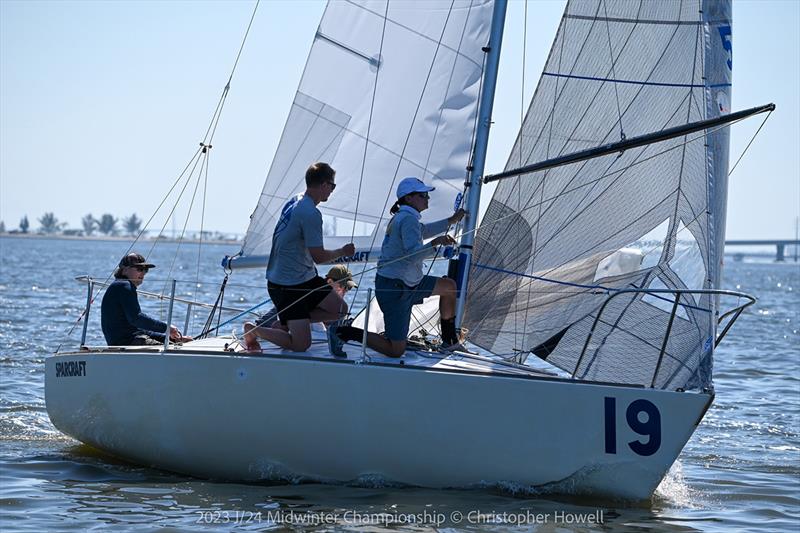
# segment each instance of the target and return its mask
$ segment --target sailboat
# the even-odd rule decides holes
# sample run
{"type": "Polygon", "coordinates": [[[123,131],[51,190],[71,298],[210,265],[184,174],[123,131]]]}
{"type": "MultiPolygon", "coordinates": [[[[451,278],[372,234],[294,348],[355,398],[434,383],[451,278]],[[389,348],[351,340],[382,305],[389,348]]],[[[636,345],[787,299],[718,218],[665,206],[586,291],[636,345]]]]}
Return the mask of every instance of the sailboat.
{"type": "MultiPolygon", "coordinates": [[[[322,336],[302,355],[264,347],[262,354],[247,353],[230,337],[206,337],[180,346],[146,347],[89,347],[58,353],[46,360],[46,404],[53,425],[78,440],[125,460],[200,477],[239,481],[277,480],[358,483],[368,479],[426,487],[518,486],[631,499],[650,498],[713,402],[713,350],[753,297],[721,289],[730,124],[775,106],[731,113],[732,36],[730,0],[659,1],[585,0],[568,2],[542,75],[503,172],[489,176],[484,170],[507,0],[428,0],[424,2],[330,1],[321,21],[279,145],[240,253],[223,261],[227,270],[265,266],[280,206],[303,189],[302,174],[311,161],[328,161],[337,171],[337,193],[321,206],[328,248],[355,241],[356,252],[347,263],[376,261],[395,186],[404,176],[416,176],[437,188],[425,217],[444,218],[460,205],[467,209],[457,257],[448,268],[459,284],[458,321],[478,353],[439,353],[431,343],[409,351],[399,361],[348,343],[346,360],[332,357],[322,336]],[[478,226],[481,187],[494,181],[497,187],[478,226]]],[[[380,309],[370,301],[355,322],[372,331],[381,331],[380,309]]],[[[431,313],[422,308],[412,333],[423,336],[431,313]]]]}

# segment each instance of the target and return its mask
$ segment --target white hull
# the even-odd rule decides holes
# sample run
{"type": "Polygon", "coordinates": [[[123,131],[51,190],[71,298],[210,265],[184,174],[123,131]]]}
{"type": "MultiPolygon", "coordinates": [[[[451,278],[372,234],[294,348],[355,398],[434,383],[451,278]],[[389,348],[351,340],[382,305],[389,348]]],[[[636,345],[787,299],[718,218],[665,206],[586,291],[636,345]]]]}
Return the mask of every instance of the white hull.
{"type": "Polygon", "coordinates": [[[302,358],[294,356],[254,356],[184,347],[168,353],[112,350],[55,355],[46,361],[46,404],[52,423],[66,434],[122,459],[199,477],[232,480],[289,479],[306,478],[344,482],[375,476],[389,481],[429,487],[462,487],[498,483],[538,486],[556,483],[556,492],[578,492],[633,499],[648,498],[675,460],[712,400],[710,395],[574,382],[567,380],[445,370],[433,367],[302,358]],[[652,438],[632,431],[625,410],[636,400],[646,400],[658,409],[660,444],[652,455],[638,455],[627,443],[637,441],[646,444],[652,438]]]}

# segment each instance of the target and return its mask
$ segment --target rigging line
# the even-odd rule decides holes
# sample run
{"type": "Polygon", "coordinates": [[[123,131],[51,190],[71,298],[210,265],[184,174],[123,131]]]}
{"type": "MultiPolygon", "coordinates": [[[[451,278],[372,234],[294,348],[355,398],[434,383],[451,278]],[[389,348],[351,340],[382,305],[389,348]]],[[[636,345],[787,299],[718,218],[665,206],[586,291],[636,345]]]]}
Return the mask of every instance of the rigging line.
{"type": "MultiPolygon", "coordinates": [[[[520,107],[520,139],[523,138],[525,99],[526,63],[528,16],[528,0],[524,0],[523,5],[523,28],[522,51],[521,82],[520,107]]],[[[518,317],[519,311],[517,302],[517,309],[514,315],[514,347],[515,349],[524,342],[524,331],[522,334],[522,341],[519,340],[519,331],[518,317]]],[[[522,192],[521,182],[519,179],[516,185],[517,193],[517,206],[522,206],[522,192]]],[[[519,165],[523,166],[521,143],[518,151],[519,159],[519,165]]],[[[526,307],[523,319],[522,324],[527,324],[528,312],[526,307]]],[[[517,292],[519,292],[521,284],[521,277],[517,281],[517,292]]],[[[517,233],[521,234],[524,228],[519,227],[517,233]]],[[[528,301],[530,301],[530,288],[528,294],[528,301]]],[[[514,301],[517,301],[515,297],[514,301]]]]}
{"type": "MultiPolygon", "coordinates": [[[[195,182],[195,186],[190,200],[188,209],[180,235],[177,241],[177,246],[168,270],[164,284],[162,288],[162,294],[165,292],[169,283],[171,274],[174,269],[181,248],[192,211],[197,193],[204,171],[208,164],[209,156],[207,152],[204,152],[203,162],[195,182]]],[[[189,180],[187,180],[187,185],[189,184],[189,180]]]]}
{"type": "MultiPolygon", "coordinates": [[[[177,197],[159,232],[159,236],[162,235],[166,227],[173,215],[184,193],[194,174],[197,169],[197,165],[201,162],[202,157],[199,157],[194,160],[193,166],[186,179],[186,180],[177,197]]],[[[158,237],[154,241],[148,252],[147,256],[149,256],[153,251],[158,241],[158,237]]],[[[153,214],[153,218],[157,212],[153,214]]],[[[172,189],[170,191],[171,194],[172,189]]]]}
{"type": "MultiPolygon", "coordinates": [[[[682,195],[676,194],[674,208],[671,215],[666,237],[659,263],[667,263],[673,258],[677,244],[677,229],[680,222],[678,214],[680,207],[682,195]],[[675,234],[674,240],[672,237],[673,230],[675,234]]],[[[681,193],[687,154],[687,144],[683,144],[681,148],[680,163],[677,174],[677,191],[681,193]]],[[[684,123],[689,124],[691,119],[693,90],[689,89],[686,96],[686,118],[684,123]]],[[[696,36],[695,41],[694,57],[691,65],[692,77],[695,73],[694,65],[696,64],[698,49],[696,36]]]]}
{"type": "MultiPolygon", "coordinates": [[[[625,291],[625,288],[608,287],[603,285],[592,285],[576,283],[522,273],[478,263],[473,263],[475,267],[497,272],[504,274],[518,276],[529,279],[533,281],[542,281],[548,283],[570,287],[587,289],[599,291],[590,294],[604,294],[625,291]]],[[[710,309],[703,308],[687,304],[679,304],[680,306],[711,313],[710,309]]],[[[666,299],[655,294],[649,295],[672,303],[673,300],[666,299]]]]}
{"type": "MultiPolygon", "coordinates": [[[[559,45],[557,59],[557,67],[559,73],[561,71],[562,61],[564,57],[564,47],[566,40],[565,36],[567,32],[566,26],[568,22],[567,9],[565,9],[556,37],[551,49],[551,55],[556,49],[556,44],[560,33],[561,37],[559,45]]],[[[559,81],[557,77],[555,88],[553,92],[553,102],[546,122],[542,129],[549,124],[546,146],[546,155],[550,157],[551,142],[553,138],[553,129],[556,106],[560,95],[559,90],[559,81]]],[[[539,195],[539,211],[537,215],[537,220],[541,219],[541,209],[545,186],[549,171],[545,171],[541,181],[531,192],[525,203],[527,205],[532,201],[538,189],[539,195]]],[[[536,250],[538,245],[539,231],[539,226],[537,223],[533,239],[532,250],[536,250]]],[[[518,208],[523,205],[521,198],[522,183],[519,179],[515,185],[518,192],[518,208]]],[[[521,162],[524,143],[524,135],[521,127],[520,129],[519,152],[521,162]]],[[[531,260],[531,269],[535,264],[537,255],[533,252],[531,260]]],[[[528,306],[525,309],[525,317],[523,323],[527,324],[528,312],[528,306]]],[[[532,288],[531,284],[528,285],[528,301],[530,301],[530,295],[532,288]]],[[[527,1],[526,3],[526,29],[527,31],[527,1]]],[[[585,40],[581,48],[585,46],[586,42],[585,40]]],[[[539,85],[537,87],[536,93],[538,93],[539,85]]],[[[531,109],[534,107],[531,102],[531,109]]],[[[573,64],[573,70],[576,64],[573,64]]],[[[550,59],[548,56],[548,63],[550,59]]]]}
{"type": "MultiPolygon", "coordinates": [[[[542,133],[549,123],[552,132],[552,122],[554,119],[556,106],[558,101],[564,93],[568,84],[566,81],[559,91],[557,83],[554,93],[554,100],[552,109],[545,120],[535,137],[538,140],[532,144],[525,159],[529,159],[537,146],[539,140],[543,138],[542,133]]],[[[559,67],[560,72],[564,44],[566,40],[566,9],[561,21],[565,32],[557,32],[555,39],[559,39],[559,33],[561,33],[561,52],[558,57],[559,67]]],[[[575,71],[578,63],[589,40],[588,35],[580,45],[571,66],[569,70],[570,74],[575,71]]],[[[578,122],[580,124],[599,93],[598,89],[586,108],[578,122]]],[[[533,106],[542,84],[540,77],[529,111],[533,110],[533,106]]],[[[551,136],[547,137],[547,152],[549,157],[549,151],[551,136]]],[[[589,29],[589,34],[591,34],[595,24],[594,19],[589,29]]],[[[552,55],[556,42],[555,40],[550,53],[552,55]]],[[[577,127],[577,125],[570,134],[571,137],[577,127]]],[[[544,66],[546,67],[549,62],[550,56],[544,66]]],[[[566,144],[559,153],[566,149],[566,144]]],[[[519,150],[523,149],[522,143],[519,150]]],[[[596,9],[599,10],[599,4],[596,9]]]]}
{"type": "MultiPolygon", "coordinates": [[[[677,34],[678,26],[671,34],[667,43],[645,79],[648,80],[652,78],[661,61],[664,57],[672,42],[677,34]]],[[[602,86],[597,88],[588,105],[584,111],[581,117],[569,135],[571,137],[582,124],[584,119],[599,96],[602,86]]],[[[588,41],[588,36],[581,45],[581,48],[576,57],[570,70],[570,73],[574,72],[578,62],[583,55],[583,52],[588,41]]],[[[645,87],[641,86],[628,104],[625,111],[626,113],[634,104],[645,87]]],[[[626,49],[636,27],[634,24],[620,52],[621,53],[626,49]]],[[[567,88],[566,82],[558,96],[559,101],[567,88]]],[[[607,139],[613,131],[613,126],[605,135],[603,139],[607,139]]],[[[560,155],[567,149],[566,142],[559,152],[560,155]]],[[[529,152],[528,157],[532,155],[536,145],[534,144],[529,152]]],[[[552,115],[547,120],[553,120],[552,115]]],[[[591,27],[594,28],[594,20],[591,27]]],[[[541,129],[539,136],[541,139],[541,129]]],[[[641,11],[641,2],[639,8],[641,11]]],[[[599,10],[599,4],[597,9],[599,10]]]]}
{"type": "MultiPolygon", "coordinates": [[[[635,162],[622,169],[616,170],[590,181],[577,186],[569,190],[565,190],[554,196],[544,200],[544,203],[549,202],[565,194],[568,194],[614,175],[622,173],[632,167],[637,166],[671,151],[678,149],[685,144],[705,138],[705,133],[663,150],[645,158],[635,162]]],[[[524,211],[538,207],[539,203],[527,206],[519,211],[500,217],[493,221],[483,224],[478,228],[471,231],[474,233],[487,230],[487,226],[491,227],[500,223],[506,219],[517,216],[524,211]]],[[[418,252],[399,257],[384,264],[389,264],[409,258],[420,253],[427,252],[427,250],[422,250],[418,252]]],[[[709,134],[745,119],[741,118],[733,122],[721,125],[713,129],[709,130],[709,134]]],[[[362,275],[377,269],[378,266],[363,269],[362,275]]]]}
{"type": "MultiPolygon", "coordinates": [[[[200,284],[199,282],[200,274],[201,256],[204,232],[204,223],[207,198],[208,180],[208,172],[210,164],[210,155],[206,155],[206,159],[207,163],[205,167],[201,215],[200,226],[200,237],[198,245],[197,262],[195,282],[193,293],[195,293],[200,284]]],[[[188,321],[189,327],[189,331],[193,326],[193,321],[191,316],[188,321]]],[[[188,330],[183,334],[188,335],[188,330]]],[[[189,311],[187,308],[187,314],[189,311]]]]}
{"type": "MultiPolygon", "coordinates": [[[[475,0],[471,0],[467,12],[464,22],[456,51],[456,55],[449,73],[448,82],[444,92],[445,97],[444,100],[446,101],[449,94],[458,61],[469,21],[473,5],[475,0]]],[[[437,120],[435,129],[430,144],[424,167],[427,173],[435,142],[439,132],[445,107],[443,104],[439,110],[439,114],[437,120]]]]}
{"type": "MultiPolygon", "coordinates": [[[[456,65],[461,49],[474,2],[473,0],[470,4],[468,13],[462,28],[457,49],[457,55],[452,67],[445,92],[445,95],[449,94],[449,90],[451,85],[456,65]]],[[[439,130],[444,109],[443,105],[440,109],[439,116],[433,138],[431,142],[424,169],[428,172],[428,167],[433,150],[434,143],[439,130]]],[[[479,113],[476,108],[475,119],[473,122],[472,140],[470,144],[473,148],[470,155],[470,159],[474,156],[474,150],[475,140],[477,133],[479,117],[479,113]]],[[[461,190],[461,203],[456,207],[456,211],[463,205],[470,171],[469,169],[465,169],[464,180],[461,190]]],[[[426,275],[430,275],[434,265],[439,256],[440,249],[437,249],[435,255],[431,260],[427,270],[426,275]]],[[[483,86],[483,75],[480,79],[478,95],[476,102],[480,102],[483,86]]],[[[460,231],[461,221],[455,224],[455,235],[460,231]]],[[[481,73],[485,67],[486,59],[487,54],[484,54],[483,64],[481,73]]],[[[448,224],[445,234],[449,232],[453,224],[448,224]]],[[[432,172],[432,177],[437,177],[432,172]]],[[[469,166],[473,166],[470,161],[469,166]]],[[[434,315],[438,314],[438,310],[434,315]]]]}
{"type": "Polygon", "coordinates": [[[740,162],[743,158],[745,154],[750,147],[754,141],[757,135],[758,135],[768,119],[769,119],[773,111],[770,111],[765,117],[761,124],[756,131],[739,157],[734,165],[729,172],[728,175],[729,177],[737,167],[740,162]]]}
{"type": "MultiPolygon", "coordinates": [[[[703,139],[708,135],[713,133],[723,128],[728,127],[745,119],[745,117],[736,120],[730,123],[720,125],[701,134],[693,138],[688,139],[681,143],[663,150],[645,158],[634,162],[623,168],[609,172],[597,178],[565,190],[545,199],[542,203],[552,202],[562,196],[569,194],[615,175],[625,172],[631,168],[645,163],[649,161],[679,148],[685,144],[703,139]]],[[[518,211],[512,213],[498,218],[494,221],[482,224],[480,228],[477,228],[473,231],[484,231],[487,225],[490,228],[502,222],[504,220],[516,216],[525,211],[538,207],[539,203],[527,205],[518,211]]]]}
{"type": "MultiPolygon", "coordinates": [[[[376,66],[372,90],[371,100],[362,160],[355,208],[353,216],[353,221],[351,233],[351,243],[354,238],[360,203],[360,199],[363,185],[366,162],[366,158],[368,149],[377,90],[378,80],[381,70],[380,66],[376,66]]],[[[378,61],[380,62],[382,55],[385,38],[389,7],[389,3],[387,0],[385,7],[378,54],[378,61]]]]}
{"type": "MultiPolygon", "coordinates": [[[[190,173],[193,173],[202,150],[202,145],[195,152],[183,170],[173,183],[153,213],[143,227],[139,234],[129,248],[128,253],[147,230],[150,224],[163,206],[176,187],[185,176],[190,167],[194,165],[190,173]]],[[[152,253],[153,248],[151,247],[149,253],[152,253]]],[[[161,230],[162,232],[166,224],[161,230]]]]}
{"type": "Polygon", "coordinates": [[[603,8],[606,19],[606,25],[610,57],[611,61],[611,74],[614,81],[613,84],[618,114],[618,119],[620,131],[620,137],[623,141],[625,137],[622,121],[622,115],[616,79],[615,68],[616,59],[614,58],[613,48],[610,31],[610,23],[608,19],[607,6],[607,0],[602,0],[603,8]]]}
{"type": "MultiPolygon", "coordinates": [[[[390,197],[399,171],[404,159],[405,152],[417,119],[418,114],[428,86],[433,69],[437,59],[452,11],[455,0],[452,0],[439,37],[422,89],[419,96],[415,111],[410,124],[397,164],[391,184],[383,206],[380,211],[381,215],[377,225],[378,227],[382,224],[388,203],[390,197]]],[[[373,232],[370,248],[374,248],[375,241],[377,237],[377,231],[373,232]]],[[[363,271],[359,280],[363,279],[363,271]]]]}
{"type": "MultiPolygon", "coordinates": [[[[150,223],[158,212],[174,189],[181,180],[200,152],[200,148],[198,148],[164,197],[148,221],[140,230],[137,236],[127,249],[124,255],[128,254],[146,231],[150,223]]],[[[87,310],[85,307],[81,312],[76,320],[70,327],[65,329],[65,334],[67,338],[72,335],[76,326],[84,319],[87,310]]],[[[102,286],[96,292],[92,294],[89,301],[89,305],[92,305],[101,292],[102,286]]],[[[117,267],[114,267],[111,272],[104,280],[103,284],[108,284],[109,280],[113,277],[113,274],[117,267]]],[[[64,342],[61,342],[56,349],[56,353],[59,351],[64,342]]],[[[148,254],[152,252],[152,247],[148,254]]]]}
{"type": "MultiPolygon", "coordinates": [[[[267,231],[268,223],[277,218],[282,209],[272,209],[275,202],[279,208],[289,199],[301,194],[304,189],[305,169],[301,172],[297,172],[300,176],[290,190],[297,192],[287,197],[282,197],[265,193],[271,183],[269,172],[259,199],[259,205],[263,197],[268,196],[269,198],[262,211],[267,214],[267,218],[261,223],[259,228],[253,228],[254,231],[259,230],[266,234],[264,240],[272,238],[272,233],[267,231]]],[[[289,172],[293,170],[295,162],[312,134],[317,129],[317,125],[320,120],[327,120],[320,113],[316,112],[313,120],[307,129],[300,146],[296,149],[284,173],[278,179],[278,183],[284,183],[288,178],[289,172]]],[[[336,141],[342,131],[351,131],[346,128],[332,121],[327,121],[340,127],[340,131],[331,136],[331,140],[315,156],[314,161],[320,161],[322,157],[336,141]]],[[[310,112],[310,110],[299,105],[295,101],[292,105],[310,112]]]]}
{"type": "MultiPolygon", "coordinates": [[[[596,179],[591,182],[580,185],[575,188],[576,190],[580,188],[613,175],[624,171],[631,167],[644,163],[649,160],[681,147],[684,144],[704,138],[706,134],[704,133],[692,139],[687,139],[682,143],[664,150],[644,159],[633,163],[624,169],[614,171],[609,174],[596,179]]],[[[473,232],[482,231],[484,230],[486,225],[492,226],[507,218],[518,215],[518,213],[513,213],[513,214],[498,218],[498,219],[473,230],[473,232]]],[[[728,126],[745,119],[741,118],[731,123],[721,125],[708,132],[710,133],[728,126]]],[[[378,267],[366,268],[361,274],[362,278],[365,273],[378,269],[378,267]]],[[[393,262],[403,260],[416,254],[409,254],[406,256],[400,257],[392,261],[393,262]]],[[[267,300],[245,312],[249,312],[263,305],[270,300],[267,300]]],[[[239,315],[239,316],[227,321],[219,326],[221,327],[244,315],[239,315]]],[[[556,198],[562,194],[566,194],[572,191],[562,191],[562,192],[546,201],[556,198]]],[[[525,207],[522,211],[536,207],[535,205],[525,207]]],[[[567,282],[561,282],[553,280],[554,283],[565,284],[570,284],[567,282]]],[[[485,268],[494,268],[476,264],[476,266],[482,266],[485,268]]],[[[535,276],[524,276],[537,279],[535,276]]],[[[516,274],[512,272],[507,273],[516,274]]],[[[547,281],[551,281],[544,278],[547,281]]]]}
{"type": "Polygon", "coordinates": [[[242,53],[261,0],[256,0],[254,8],[244,36],[235,60],[228,80],[224,89],[205,135],[204,140],[209,142],[213,135],[222,112],[233,77],[242,53]]]}

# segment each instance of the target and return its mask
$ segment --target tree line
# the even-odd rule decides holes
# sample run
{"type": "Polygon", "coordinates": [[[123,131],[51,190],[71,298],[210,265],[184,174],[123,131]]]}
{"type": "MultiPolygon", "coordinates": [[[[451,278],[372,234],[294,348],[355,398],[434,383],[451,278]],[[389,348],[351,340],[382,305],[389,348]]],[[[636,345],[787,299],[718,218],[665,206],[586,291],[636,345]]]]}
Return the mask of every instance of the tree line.
{"type": "MultiPolygon", "coordinates": [[[[55,234],[91,236],[98,233],[108,236],[116,236],[122,234],[135,235],[140,232],[143,221],[134,213],[127,217],[119,219],[110,214],[103,214],[99,219],[90,214],[85,215],[81,221],[82,229],[66,229],[67,223],[59,221],[53,212],[47,212],[38,219],[39,225],[37,233],[50,235],[55,234]]],[[[28,234],[31,230],[27,214],[20,219],[18,230],[12,230],[8,233],[19,233],[28,234]]],[[[0,233],[6,233],[4,222],[0,221],[0,233]]]]}

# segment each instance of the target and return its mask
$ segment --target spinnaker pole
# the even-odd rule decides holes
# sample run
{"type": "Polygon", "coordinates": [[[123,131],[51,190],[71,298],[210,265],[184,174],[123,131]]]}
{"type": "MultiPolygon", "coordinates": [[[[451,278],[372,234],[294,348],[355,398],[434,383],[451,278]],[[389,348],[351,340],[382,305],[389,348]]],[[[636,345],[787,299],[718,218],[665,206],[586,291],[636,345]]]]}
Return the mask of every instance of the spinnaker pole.
{"type": "Polygon", "coordinates": [[[456,325],[460,328],[465,307],[469,273],[473,251],[475,230],[480,206],[480,194],[485,163],[499,63],[507,6],[507,0],[495,0],[494,4],[489,42],[485,50],[487,55],[481,96],[478,112],[478,124],[473,152],[472,164],[470,169],[466,199],[466,208],[467,214],[464,220],[463,230],[459,246],[458,267],[456,278],[458,293],[456,312],[456,325]]]}

